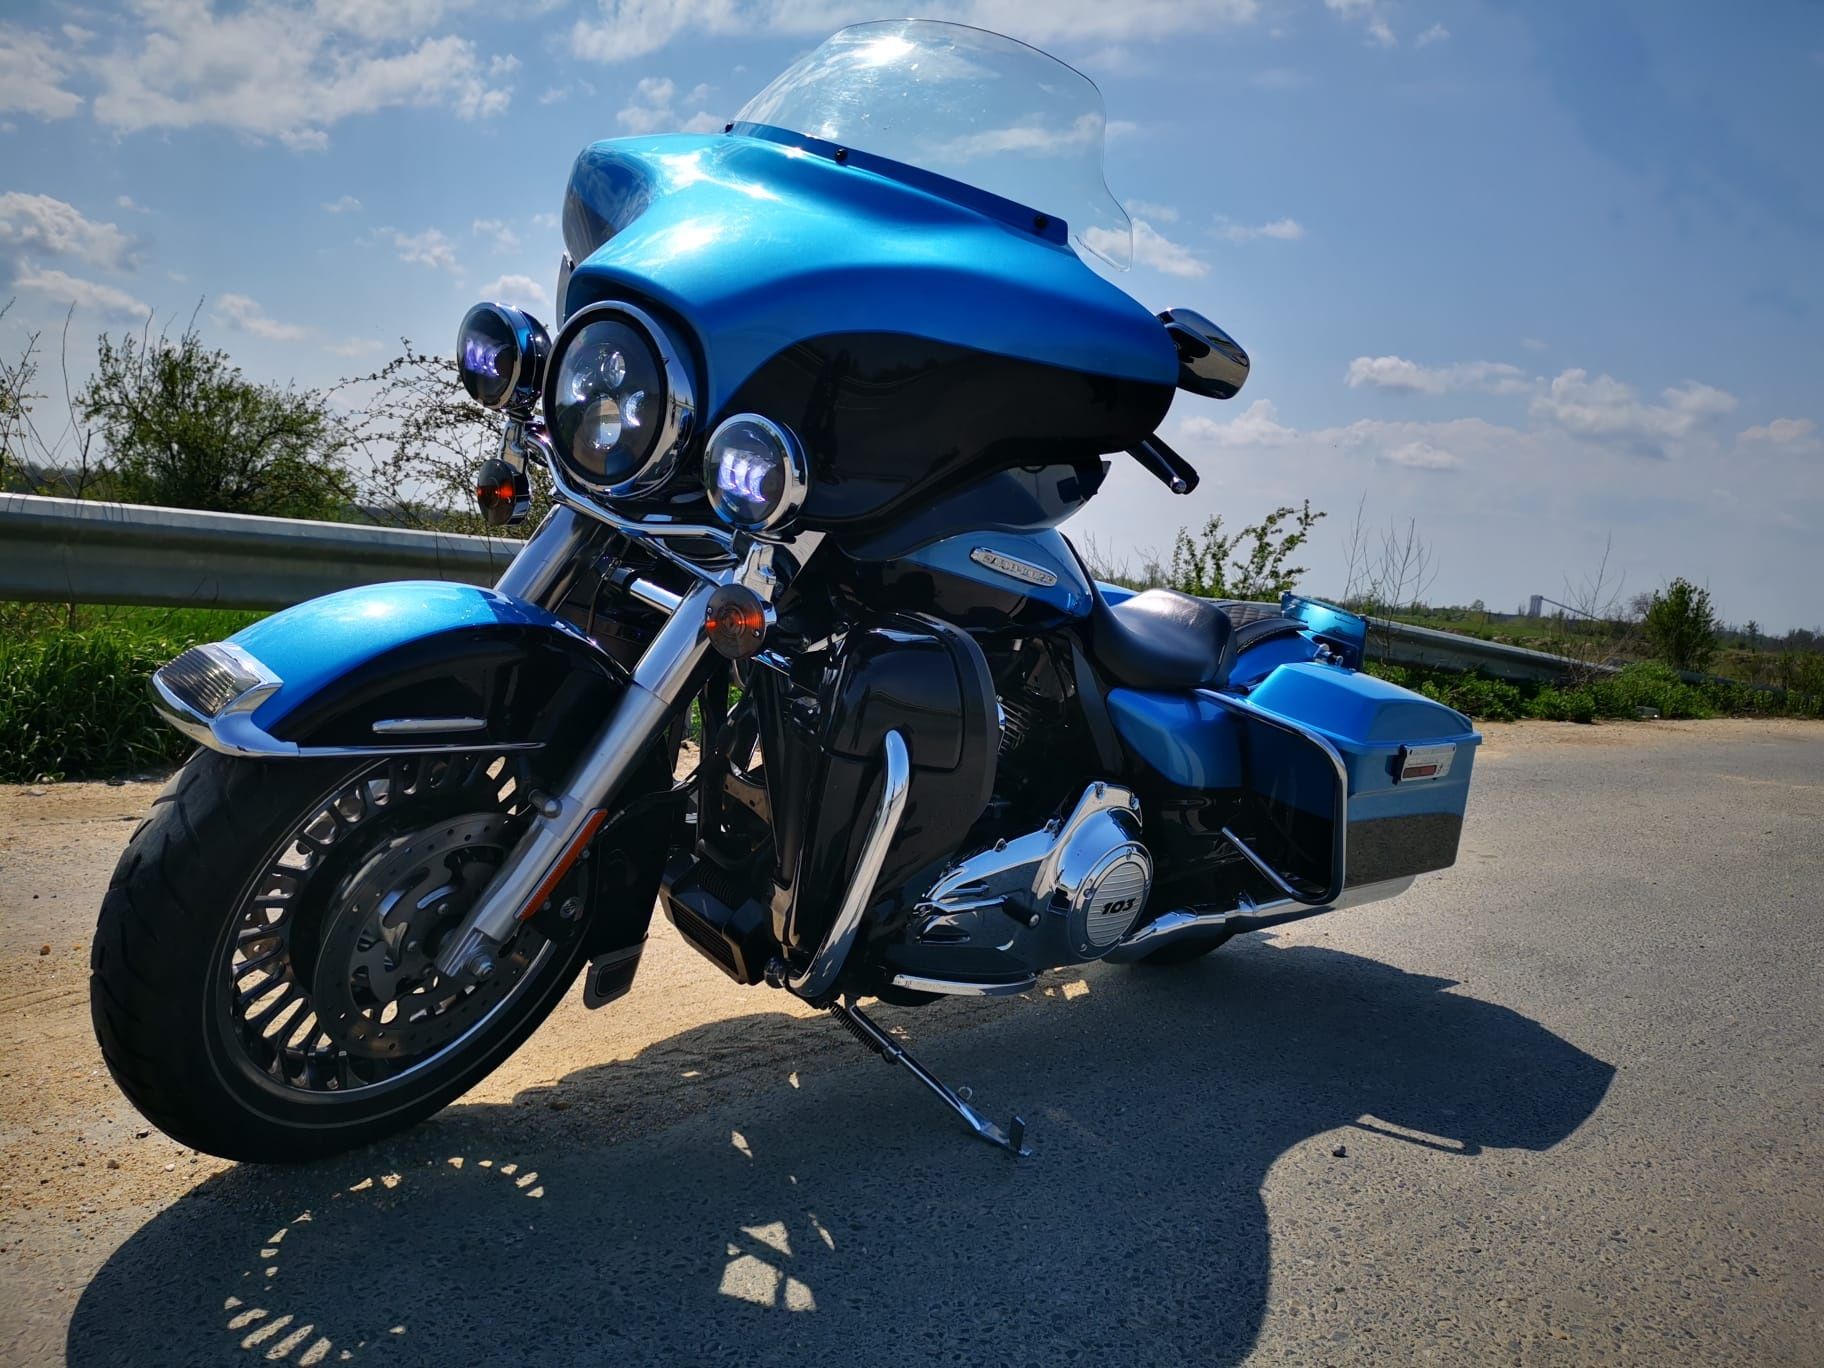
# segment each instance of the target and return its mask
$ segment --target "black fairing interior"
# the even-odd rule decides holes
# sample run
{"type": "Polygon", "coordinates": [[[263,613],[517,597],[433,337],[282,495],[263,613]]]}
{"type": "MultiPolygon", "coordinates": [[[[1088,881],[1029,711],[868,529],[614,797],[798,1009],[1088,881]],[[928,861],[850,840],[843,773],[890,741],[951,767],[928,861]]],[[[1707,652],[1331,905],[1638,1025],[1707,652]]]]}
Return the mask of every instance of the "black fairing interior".
{"type": "Polygon", "coordinates": [[[1235,633],[1228,615],[1212,602],[1167,589],[1151,589],[1112,605],[1096,593],[1088,626],[1092,655],[1110,681],[1121,686],[1144,689],[1218,688],[1226,681],[1235,654],[1235,633]]]}

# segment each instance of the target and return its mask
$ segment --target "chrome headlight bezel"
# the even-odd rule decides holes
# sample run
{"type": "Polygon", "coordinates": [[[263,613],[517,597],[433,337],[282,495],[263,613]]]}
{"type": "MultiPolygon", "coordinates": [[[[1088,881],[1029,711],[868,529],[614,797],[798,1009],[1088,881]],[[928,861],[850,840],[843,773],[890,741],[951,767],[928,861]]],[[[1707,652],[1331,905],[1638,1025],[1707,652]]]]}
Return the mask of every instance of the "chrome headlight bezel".
{"type": "Polygon", "coordinates": [[[663,324],[641,308],[623,301],[602,301],[581,308],[567,317],[555,340],[545,372],[543,396],[545,423],[554,457],[566,482],[588,492],[611,499],[637,497],[655,492],[671,482],[696,430],[696,401],[691,369],[682,347],[663,324]],[[557,392],[567,354],[581,332],[592,324],[607,321],[618,322],[645,336],[660,364],[666,392],[656,417],[656,435],[650,452],[640,466],[622,480],[606,482],[577,467],[561,437],[557,392]]]}

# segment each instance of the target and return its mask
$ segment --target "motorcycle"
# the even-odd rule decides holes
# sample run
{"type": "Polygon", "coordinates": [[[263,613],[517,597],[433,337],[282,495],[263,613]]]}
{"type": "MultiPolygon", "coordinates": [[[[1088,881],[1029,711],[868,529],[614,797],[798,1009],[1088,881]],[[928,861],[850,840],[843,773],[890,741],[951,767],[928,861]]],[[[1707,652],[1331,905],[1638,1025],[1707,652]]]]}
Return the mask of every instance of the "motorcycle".
{"type": "Polygon", "coordinates": [[[502,1063],[583,975],[585,1007],[606,1007],[633,987],[655,905],[722,972],[825,1008],[865,1046],[910,1071],[982,1140],[1026,1154],[1024,1122],[999,1125],[925,1067],[858,1005],[1023,994],[1061,965],[1192,961],[1237,934],[1391,896],[1455,859],[1478,737],[1460,713],[1363,672],[1364,620],[1318,600],[1229,603],[1099,584],[1057,527],[1097,493],[1121,453],[1182,494],[1198,476],[1157,434],[1177,391],[1229,399],[1250,373],[1246,351],[1193,310],[1152,314],[1087,265],[1083,253],[1121,263],[1132,237],[1102,178],[1102,96],[1080,73],[1017,41],[950,24],[909,20],[848,27],[779,75],[720,133],[600,141],[579,154],[566,188],[556,336],[523,310],[485,302],[461,323],[457,366],[468,395],[504,418],[503,448],[477,474],[477,503],[492,523],[526,518],[533,466],[549,472],[554,507],[492,589],[445,583],[388,583],[333,593],[181,654],[153,676],[157,710],[199,746],[127,846],[103,904],[92,957],[92,1018],[111,1074],[145,1117],[184,1144],[237,1160],[296,1161],[372,1141],[438,1111],[502,1063]],[[694,768],[676,778],[693,714],[701,723],[694,768]]]}

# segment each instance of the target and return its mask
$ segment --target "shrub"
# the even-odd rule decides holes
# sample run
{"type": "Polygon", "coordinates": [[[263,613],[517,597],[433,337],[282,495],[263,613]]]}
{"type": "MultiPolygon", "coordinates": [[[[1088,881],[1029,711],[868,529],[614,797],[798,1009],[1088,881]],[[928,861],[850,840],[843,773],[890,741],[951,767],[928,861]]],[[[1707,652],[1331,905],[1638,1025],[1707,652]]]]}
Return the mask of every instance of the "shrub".
{"type": "Polygon", "coordinates": [[[1652,595],[1646,609],[1643,625],[1650,646],[1661,661],[1675,668],[1698,671],[1705,669],[1715,654],[1717,646],[1717,623],[1708,591],[1692,584],[1681,577],[1673,580],[1667,588],[1652,595]]]}

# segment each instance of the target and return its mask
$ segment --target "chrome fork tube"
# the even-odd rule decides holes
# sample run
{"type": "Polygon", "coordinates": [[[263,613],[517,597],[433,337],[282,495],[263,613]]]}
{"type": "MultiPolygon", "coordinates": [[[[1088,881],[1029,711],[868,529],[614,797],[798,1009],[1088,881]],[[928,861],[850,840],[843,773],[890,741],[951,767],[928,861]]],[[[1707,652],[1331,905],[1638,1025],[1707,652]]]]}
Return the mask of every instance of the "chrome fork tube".
{"type": "Polygon", "coordinates": [[[495,586],[497,592],[545,607],[552,606],[548,600],[578,552],[600,525],[566,505],[557,504],[550,512],[502,573],[495,586]]]}
{"type": "Polygon", "coordinates": [[[520,919],[578,855],[599,826],[601,811],[682,700],[694,674],[709,648],[704,628],[706,603],[716,586],[698,582],[683,595],[675,611],[638,660],[630,684],[608,720],[580,756],[560,795],[544,799],[530,828],[488,885],[458,932],[452,935],[437,956],[437,966],[444,975],[484,977],[492,971],[493,950],[511,937],[520,919]]]}

